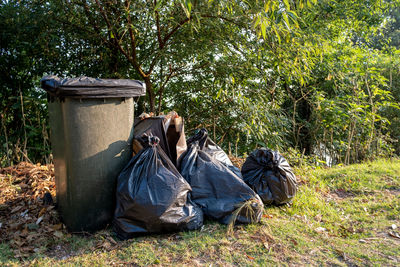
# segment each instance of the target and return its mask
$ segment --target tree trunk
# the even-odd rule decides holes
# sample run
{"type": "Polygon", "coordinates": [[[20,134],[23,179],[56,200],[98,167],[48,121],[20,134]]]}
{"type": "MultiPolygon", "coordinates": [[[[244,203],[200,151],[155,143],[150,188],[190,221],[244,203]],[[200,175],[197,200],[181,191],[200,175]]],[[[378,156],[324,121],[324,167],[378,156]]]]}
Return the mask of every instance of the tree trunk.
{"type": "MultiPolygon", "coordinates": [[[[150,108],[150,112],[155,113],[155,95],[153,89],[153,85],[150,79],[150,77],[146,77],[144,78],[146,86],[146,90],[149,100],[150,108]]],[[[160,100],[161,102],[161,99],[160,100]]]]}

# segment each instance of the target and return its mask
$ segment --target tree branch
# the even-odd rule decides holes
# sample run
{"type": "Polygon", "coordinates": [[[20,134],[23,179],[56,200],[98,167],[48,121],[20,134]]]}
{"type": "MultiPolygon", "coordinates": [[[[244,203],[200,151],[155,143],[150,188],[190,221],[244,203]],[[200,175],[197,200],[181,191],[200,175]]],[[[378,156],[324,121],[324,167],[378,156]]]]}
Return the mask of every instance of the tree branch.
{"type": "Polygon", "coordinates": [[[162,83],[158,92],[159,98],[158,109],[158,113],[162,112],[161,111],[162,98],[165,87],[165,86],[168,82],[172,76],[172,75],[174,72],[174,71],[171,66],[170,64],[170,70],[169,74],[164,82],[162,83]]]}
{"type": "MultiPolygon", "coordinates": [[[[165,48],[168,41],[172,36],[175,33],[179,30],[179,28],[189,21],[189,18],[187,18],[179,22],[177,26],[170,31],[164,38],[161,38],[161,35],[159,23],[159,18],[157,15],[159,14],[156,14],[157,34],[157,35],[159,39],[159,51],[163,50],[165,48]]],[[[159,52],[153,59],[151,63],[150,64],[149,70],[146,74],[146,75],[150,75],[151,74],[160,55],[159,52]]]]}
{"type": "Polygon", "coordinates": [[[108,43],[108,41],[101,35],[100,30],[98,26],[90,15],[90,11],[88,6],[86,2],[83,2],[83,5],[85,12],[86,15],[96,34],[101,38],[104,43],[108,43]]]}
{"type": "Polygon", "coordinates": [[[206,18],[214,18],[221,19],[236,25],[238,26],[242,26],[240,24],[235,21],[231,19],[229,19],[225,17],[221,16],[217,16],[206,14],[202,15],[201,16],[201,17],[206,18]]]}
{"type": "MultiPolygon", "coordinates": [[[[160,50],[163,49],[164,45],[164,43],[161,36],[160,22],[159,17],[159,12],[155,9],[156,23],[157,33],[157,37],[159,44],[159,48],[160,50]]],[[[157,3],[157,0],[154,0],[154,7],[156,7],[157,3]]]]}
{"type": "Polygon", "coordinates": [[[100,13],[105,21],[107,25],[108,30],[113,34],[116,39],[118,36],[117,34],[113,32],[111,23],[110,22],[108,18],[106,13],[100,4],[98,0],[95,0],[96,3],[99,9],[100,13]]]}
{"type": "MultiPolygon", "coordinates": [[[[142,70],[137,62],[135,57],[131,57],[125,50],[121,45],[119,42],[119,36],[117,32],[113,31],[112,26],[108,18],[106,13],[102,7],[98,0],[95,0],[101,15],[105,21],[106,22],[109,33],[114,35],[114,38],[110,37],[113,41],[110,42],[128,59],[128,60],[135,68],[143,78],[146,77],[146,76],[142,70]]],[[[134,48],[134,44],[132,44],[133,46],[134,48]]]]}
{"type": "Polygon", "coordinates": [[[219,145],[221,145],[223,143],[224,139],[227,134],[231,129],[233,125],[231,124],[227,130],[224,130],[224,133],[221,138],[219,142],[216,143],[219,145]]]}
{"type": "Polygon", "coordinates": [[[166,43],[175,32],[179,30],[178,29],[186,23],[189,22],[190,19],[189,18],[185,18],[185,19],[179,22],[177,26],[170,31],[164,38],[163,40],[164,46],[166,43]]]}
{"type": "MultiPolygon", "coordinates": [[[[128,12],[127,19],[128,25],[128,30],[131,41],[132,57],[130,60],[139,73],[143,78],[148,77],[150,74],[151,73],[145,74],[137,60],[136,47],[136,42],[135,35],[133,34],[131,17],[130,16],[129,12],[128,12]]],[[[129,11],[130,6],[130,1],[128,0],[125,1],[125,6],[127,10],[128,11],[129,11]]]]}

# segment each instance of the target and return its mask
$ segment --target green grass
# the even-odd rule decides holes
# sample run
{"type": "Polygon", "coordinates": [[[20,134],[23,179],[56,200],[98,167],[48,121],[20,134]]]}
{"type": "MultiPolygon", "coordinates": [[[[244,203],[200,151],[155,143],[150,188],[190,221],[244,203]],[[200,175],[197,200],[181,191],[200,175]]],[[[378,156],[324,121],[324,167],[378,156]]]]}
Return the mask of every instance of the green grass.
{"type": "Polygon", "coordinates": [[[182,266],[219,265],[223,266],[236,265],[254,266],[265,265],[332,265],[339,266],[356,265],[360,266],[373,265],[395,266],[400,264],[400,239],[389,236],[389,232],[399,232],[400,224],[400,160],[380,160],[362,164],[326,169],[315,169],[309,168],[295,170],[301,183],[297,196],[291,206],[275,207],[266,207],[263,219],[260,224],[236,226],[232,232],[228,231],[228,227],[208,221],[200,231],[143,237],[125,241],[117,241],[116,246],[106,240],[113,234],[107,230],[88,237],[74,235],[65,237],[55,243],[49,248],[43,248],[30,258],[15,259],[8,243],[0,243],[0,265],[12,265],[29,264],[34,266],[73,265],[107,266],[112,265],[159,265],[182,266]],[[391,228],[392,223],[399,227],[396,231],[391,228]]]}

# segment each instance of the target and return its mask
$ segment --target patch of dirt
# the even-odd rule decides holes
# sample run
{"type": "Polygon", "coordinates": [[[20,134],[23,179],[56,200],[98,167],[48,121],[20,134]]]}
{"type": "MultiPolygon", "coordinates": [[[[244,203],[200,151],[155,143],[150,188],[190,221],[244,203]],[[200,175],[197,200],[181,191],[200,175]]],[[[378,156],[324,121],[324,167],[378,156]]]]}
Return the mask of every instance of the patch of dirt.
{"type": "Polygon", "coordinates": [[[400,188],[392,188],[384,190],[384,192],[389,194],[390,195],[396,195],[394,196],[400,195],[400,188]]]}
{"type": "Polygon", "coordinates": [[[341,199],[354,197],[357,195],[353,193],[354,192],[344,190],[342,189],[338,189],[330,193],[331,196],[336,199],[341,199]]]}
{"type": "Polygon", "coordinates": [[[327,194],[328,201],[333,200],[343,200],[349,198],[353,198],[360,195],[373,195],[377,193],[377,191],[351,191],[343,189],[339,189],[332,191],[327,194]]]}

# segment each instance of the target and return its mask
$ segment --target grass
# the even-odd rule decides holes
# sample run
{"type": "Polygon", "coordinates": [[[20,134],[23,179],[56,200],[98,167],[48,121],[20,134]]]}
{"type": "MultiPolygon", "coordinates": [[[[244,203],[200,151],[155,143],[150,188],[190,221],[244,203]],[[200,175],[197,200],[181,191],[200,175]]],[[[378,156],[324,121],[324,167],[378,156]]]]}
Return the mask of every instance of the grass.
{"type": "Polygon", "coordinates": [[[299,191],[292,205],[279,207],[266,207],[261,223],[253,225],[245,225],[237,226],[231,231],[225,226],[208,221],[200,231],[142,237],[125,241],[113,242],[112,233],[107,230],[88,236],[67,235],[47,248],[39,248],[33,257],[22,259],[15,259],[8,243],[0,243],[0,265],[17,265],[24,264],[36,266],[71,265],[93,265],[97,266],[122,265],[140,266],[145,265],[185,265],[189,266],[216,265],[226,266],[235,265],[255,266],[264,265],[330,265],[341,266],[354,265],[358,266],[375,265],[395,266],[400,264],[400,239],[389,235],[399,233],[400,223],[400,160],[380,160],[362,164],[324,169],[303,168],[295,170],[300,182],[299,191]],[[392,229],[392,225],[397,225],[398,229],[392,229]]]}

